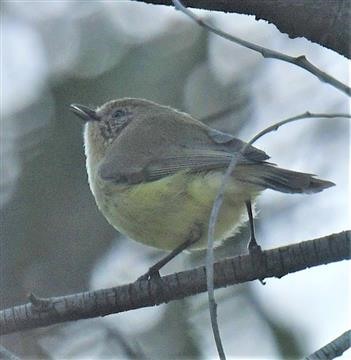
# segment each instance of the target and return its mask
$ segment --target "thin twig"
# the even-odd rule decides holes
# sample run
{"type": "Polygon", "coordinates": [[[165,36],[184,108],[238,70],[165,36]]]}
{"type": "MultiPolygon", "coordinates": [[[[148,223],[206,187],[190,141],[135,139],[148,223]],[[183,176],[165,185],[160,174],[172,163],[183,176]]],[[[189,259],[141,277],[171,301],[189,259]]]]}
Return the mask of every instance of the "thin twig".
{"type": "Polygon", "coordinates": [[[276,59],[293,64],[306,70],[315,76],[321,81],[329,84],[349,96],[351,96],[351,88],[328,74],[324,72],[307,60],[307,58],[303,55],[295,57],[270,49],[258,45],[229,34],[221,30],[201,19],[190,10],[184,6],[182,4],[179,0],[172,0],[175,7],[186,15],[188,16],[201,26],[213,33],[230,41],[250,49],[259,53],[265,58],[271,58],[276,59]]]}
{"type": "MultiPolygon", "coordinates": [[[[315,0],[311,1],[301,0],[288,1],[284,0],[277,0],[273,2],[272,0],[248,0],[244,1],[224,0],[211,1],[207,0],[182,0],[187,7],[211,11],[218,11],[224,13],[234,13],[255,16],[255,20],[264,20],[271,24],[274,24],[279,31],[288,35],[290,39],[299,38],[303,37],[310,41],[333,50],[349,59],[351,58],[351,52],[350,43],[351,35],[349,30],[350,14],[350,0],[329,1],[323,0],[315,0]],[[292,20],[291,14],[294,15],[292,20]]],[[[133,0],[150,4],[169,5],[173,5],[172,0],[133,0]]]]}
{"type": "Polygon", "coordinates": [[[306,356],[306,360],[330,360],[342,355],[343,353],[351,347],[351,330],[348,330],[340,336],[321,348],[312,354],[307,357],[306,356]]]}
{"type": "MultiPolygon", "coordinates": [[[[113,288],[90,291],[52,298],[45,298],[46,302],[52,305],[45,307],[35,306],[30,302],[0,311],[0,335],[36,328],[69,321],[98,317],[114,313],[118,313],[140,308],[149,307],[195,295],[207,291],[205,267],[202,266],[194,269],[164,276],[160,278],[153,278],[149,281],[139,281],[113,288]]],[[[264,278],[276,277],[281,278],[285,275],[320,265],[351,259],[351,231],[346,231],[316,239],[264,251],[259,259],[249,254],[223,259],[214,264],[214,279],[215,289],[264,278]]],[[[284,240],[289,243],[289,238],[284,240]]]]}
{"type": "MultiPolygon", "coordinates": [[[[239,157],[233,157],[223,177],[221,185],[214,202],[210,216],[208,234],[208,241],[206,261],[207,281],[209,304],[211,322],[218,352],[221,358],[223,351],[223,347],[220,339],[217,318],[217,309],[214,296],[213,273],[214,254],[213,250],[215,227],[223,201],[225,189],[230,180],[238,161],[239,157]]],[[[347,114],[314,114],[306,111],[305,113],[289,118],[274,124],[260,132],[255,136],[245,145],[241,151],[243,155],[247,147],[251,145],[264,135],[270,132],[275,131],[282,125],[305,118],[351,118],[351,115],[347,114]]]]}
{"type": "Polygon", "coordinates": [[[214,240],[215,226],[217,221],[220,208],[223,202],[224,193],[226,185],[228,184],[230,175],[234,169],[236,165],[236,160],[231,162],[224,176],[222,181],[221,186],[218,192],[212,208],[209,222],[208,237],[208,242],[206,256],[206,274],[207,288],[209,307],[210,316],[212,329],[218,354],[221,360],[226,359],[223,346],[220,335],[218,322],[217,315],[217,305],[215,300],[214,291],[214,253],[213,248],[214,240]]]}
{"type": "Polygon", "coordinates": [[[291,117],[276,123],[266,128],[253,137],[248,143],[248,145],[251,145],[264,135],[270,132],[276,131],[280,127],[285,124],[295,121],[303,119],[312,118],[351,118],[351,114],[341,113],[338,114],[336,113],[327,114],[323,113],[312,113],[308,111],[306,111],[306,112],[293,117],[291,117]]]}

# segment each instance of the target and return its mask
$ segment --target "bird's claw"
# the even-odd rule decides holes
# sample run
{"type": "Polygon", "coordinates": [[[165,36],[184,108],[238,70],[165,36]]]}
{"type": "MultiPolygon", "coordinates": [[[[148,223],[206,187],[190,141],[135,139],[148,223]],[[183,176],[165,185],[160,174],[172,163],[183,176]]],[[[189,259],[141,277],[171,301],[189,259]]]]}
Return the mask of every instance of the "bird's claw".
{"type": "Polygon", "coordinates": [[[158,269],[154,269],[151,267],[148,271],[137,279],[137,283],[139,281],[148,281],[152,279],[160,279],[161,277],[158,269]]]}

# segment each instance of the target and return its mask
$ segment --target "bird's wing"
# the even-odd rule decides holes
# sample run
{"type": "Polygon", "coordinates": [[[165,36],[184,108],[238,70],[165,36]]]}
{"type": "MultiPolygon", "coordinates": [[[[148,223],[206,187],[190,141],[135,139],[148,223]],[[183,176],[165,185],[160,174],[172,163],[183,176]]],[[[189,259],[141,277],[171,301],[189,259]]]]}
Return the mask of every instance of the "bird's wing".
{"type": "Polygon", "coordinates": [[[112,145],[99,169],[99,174],[102,179],[119,183],[129,183],[134,184],[143,182],[154,181],[181,171],[194,172],[208,171],[218,169],[226,169],[233,157],[237,158],[237,165],[265,162],[269,157],[262,151],[251,146],[247,147],[243,154],[239,153],[244,149],[246,143],[230,135],[210,128],[197,122],[191,122],[177,123],[175,130],[166,132],[162,135],[162,129],[169,124],[168,119],[158,119],[154,122],[149,119],[147,123],[121,134],[112,145]],[[161,134],[155,139],[155,131],[161,134]],[[178,132],[180,126],[184,126],[183,130],[178,132]]]}
{"type": "Polygon", "coordinates": [[[247,143],[241,140],[234,137],[233,135],[226,133],[207,127],[206,126],[206,131],[208,135],[211,139],[216,145],[216,149],[220,149],[227,152],[234,153],[244,150],[245,145],[246,147],[244,154],[244,157],[248,160],[255,161],[259,162],[267,160],[270,158],[265,152],[251,145],[247,145],[247,143]]]}
{"type": "Polygon", "coordinates": [[[179,153],[165,154],[161,157],[155,159],[148,164],[144,169],[144,175],[147,181],[157,180],[166,176],[169,176],[181,171],[191,172],[193,173],[226,168],[229,164],[234,155],[228,153],[216,151],[197,149],[184,149],[179,153]]]}

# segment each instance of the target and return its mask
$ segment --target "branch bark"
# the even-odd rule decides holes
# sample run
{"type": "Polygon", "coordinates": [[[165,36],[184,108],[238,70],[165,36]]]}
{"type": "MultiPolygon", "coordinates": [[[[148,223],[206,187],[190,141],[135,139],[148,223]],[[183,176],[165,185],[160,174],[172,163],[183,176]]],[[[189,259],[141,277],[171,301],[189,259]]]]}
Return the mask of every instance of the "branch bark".
{"type": "MultiPolygon", "coordinates": [[[[7,334],[19,331],[41,327],[63,322],[96,317],[169,302],[206,291],[206,278],[205,267],[198,268],[169,275],[147,281],[140,281],[108,289],[86,292],[65,296],[43,299],[38,298],[32,295],[30,303],[13,307],[0,311],[0,334],[7,334]]],[[[307,268],[339,261],[351,259],[351,231],[345,231],[320,238],[265,251],[260,256],[252,255],[243,255],[225,259],[214,264],[214,281],[215,289],[244,282],[273,277],[280,278],[290,273],[303,270],[307,268]]]]}
{"type": "Polygon", "coordinates": [[[305,360],[330,360],[342,355],[345,351],[349,349],[351,345],[351,330],[348,330],[337,338],[332,341],[315,352],[306,358],[305,360]]]}
{"type": "MultiPolygon", "coordinates": [[[[309,40],[333,50],[350,59],[351,57],[351,34],[350,30],[351,8],[351,4],[349,0],[316,0],[312,1],[298,0],[183,0],[183,4],[188,7],[226,12],[232,12],[249,15],[254,15],[257,20],[262,19],[274,24],[282,33],[288,34],[290,38],[304,37],[309,40]]],[[[135,0],[135,1],[154,4],[172,5],[172,0],[135,0]]]]}

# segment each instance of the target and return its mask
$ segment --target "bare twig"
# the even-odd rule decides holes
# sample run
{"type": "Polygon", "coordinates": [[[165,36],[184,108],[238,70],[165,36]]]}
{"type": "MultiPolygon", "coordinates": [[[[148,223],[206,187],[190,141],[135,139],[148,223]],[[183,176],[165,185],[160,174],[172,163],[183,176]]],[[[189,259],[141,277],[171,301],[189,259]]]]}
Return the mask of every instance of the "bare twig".
{"type": "Polygon", "coordinates": [[[307,357],[306,356],[306,360],[330,360],[342,355],[345,351],[349,349],[351,345],[351,330],[348,330],[340,336],[321,348],[312,354],[307,357]]]}
{"type": "Polygon", "coordinates": [[[259,53],[265,58],[271,58],[276,59],[293,64],[306,70],[315,76],[321,81],[327,83],[351,97],[351,88],[328,74],[324,72],[307,60],[307,58],[303,55],[297,57],[293,57],[271,49],[260,46],[224,32],[195,15],[192,11],[182,5],[182,3],[178,0],[173,0],[174,6],[192,19],[201,26],[211,32],[221,37],[259,53]]]}
{"type": "Polygon", "coordinates": [[[213,250],[214,236],[215,226],[220,208],[220,206],[215,207],[217,200],[221,205],[223,201],[224,192],[226,183],[225,184],[225,177],[222,182],[220,190],[215,202],[212,209],[209,223],[208,238],[208,245],[206,255],[206,271],[207,289],[209,305],[209,309],[212,329],[216,346],[220,360],[225,360],[226,358],[220,334],[217,316],[217,305],[215,300],[214,291],[214,254],[213,250]]]}
{"type": "Polygon", "coordinates": [[[306,112],[293,117],[291,117],[276,123],[266,128],[260,132],[251,139],[248,144],[251,145],[264,135],[270,132],[278,130],[282,125],[299,120],[303,119],[312,118],[320,118],[318,119],[325,118],[351,118],[351,114],[342,113],[336,114],[338,113],[325,114],[327,113],[312,113],[308,111],[306,111],[306,112]]]}
{"type": "MultiPolygon", "coordinates": [[[[206,261],[207,283],[210,315],[213,332],[217,348],[220,358],[224,355],[223,346],[219,334],[219,329],[217,319],[217,308],[214,295],[213,274],[213,270],[214,254],[213,250],[215,227],[218,217],[220,209],[223,203],[225,189],[228,184],[237,164],[239,157],[233,157],[225,173],[219,190],[215,199],[210,216],[208,232],[208,241],[206,261]]],[[[305,113],[289,118],[274,124],[271,126],[263,130],[251,139],[243,148],[240,152],[245,153],[246,148],[251,145],[264,135],[270,132],[275,131],[281,126],[288,123],[302,119],[309,118],[351,118],[351,115],[345,114],[313,114],[309,112],[305,112],[305,113]]]]}
{"type": "MultiPolygon", "coordinates": [[[[351,36],[349,26],[351,14],[350,0],[339,0],[335,1],[315,0],[311,1],[301,0],[247,0],[243,1],[225,0],[218,1],[200,0],[183,0],[183,4],[188,7],[216,11],[220,11],[224,13],[235,13],[255,16],[255,20],[265,20],[275,25],[280,32],[288,34],[289,38],[293,38],[304,37],[309,40],[333,50],[346,57],[351,58],[350,40],[351,36]]],[[[133,0],[141,2],[152,4],[172,5],[172,0],[133,0]]]]}
{"type": "MultiPolygon", "coordinates": [[[[52,304],[45,308],[39,308],[30,303],[13,307],[0,311],[0,334],[6,334],[68,321],[90,318],[156,305],[207,291],[205,267],[201,267],[146,281],[140,281],[117,287],[45,299],[52,304]]],[[[263,278],[275,277],[280,278],[288,274],[308,268],[351,258],[351,232],[349,231],[261,252],[262,256],[253,264],[253,255],[245,255],[224,259],[214,264],[214,287],[218,288],[263,278]]]]}

